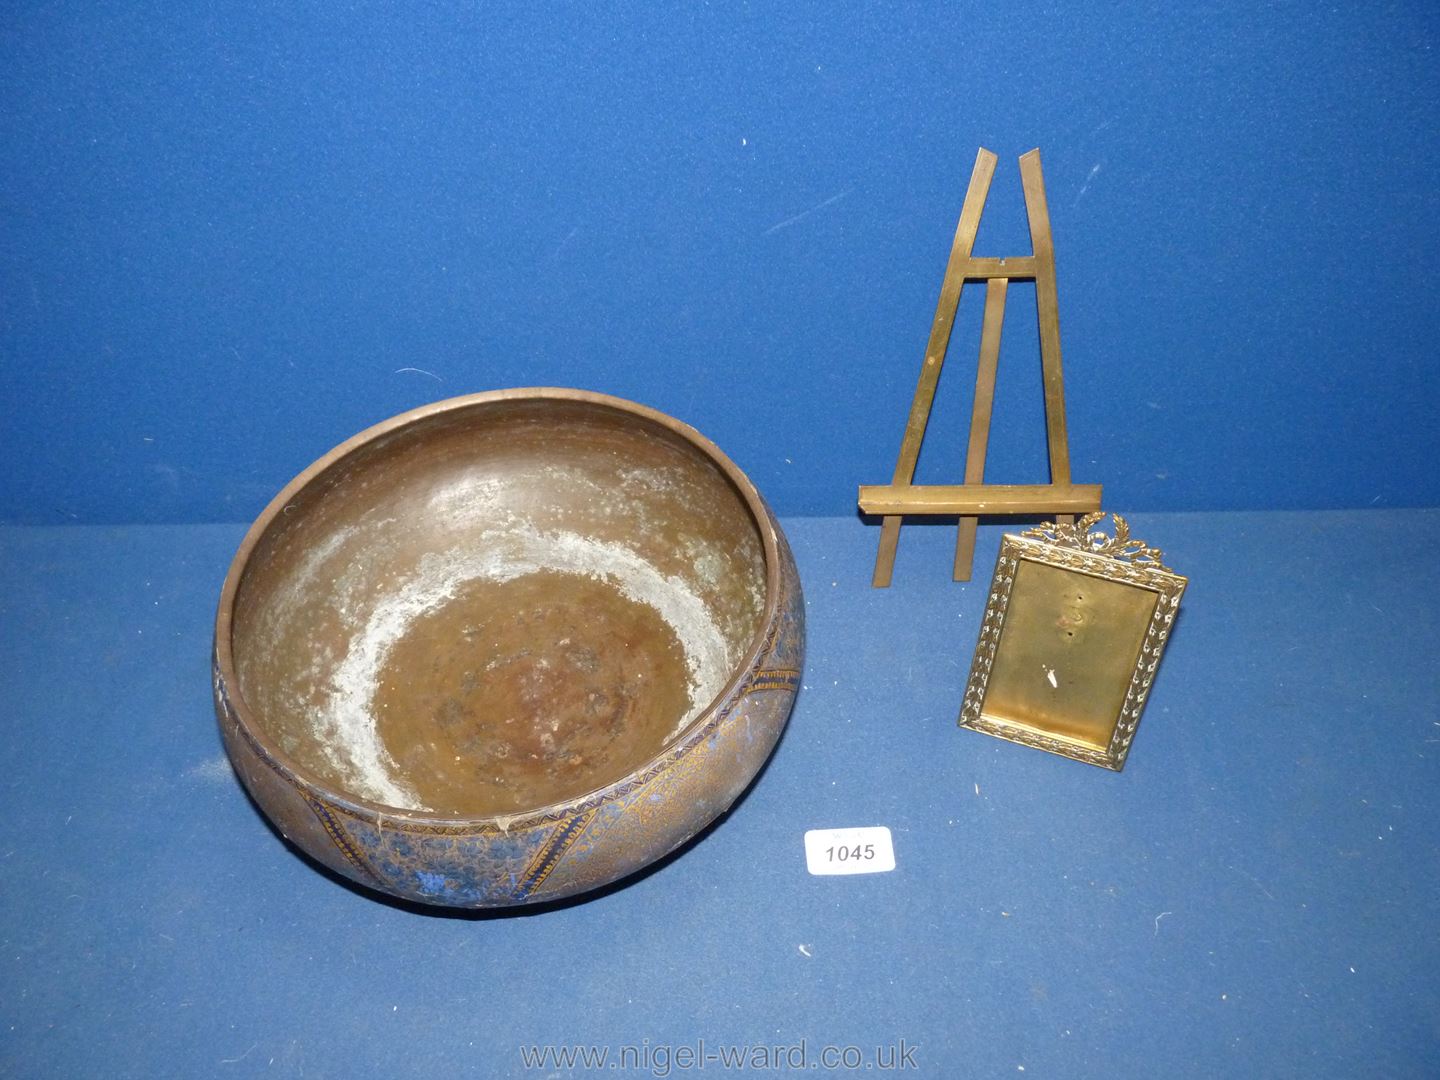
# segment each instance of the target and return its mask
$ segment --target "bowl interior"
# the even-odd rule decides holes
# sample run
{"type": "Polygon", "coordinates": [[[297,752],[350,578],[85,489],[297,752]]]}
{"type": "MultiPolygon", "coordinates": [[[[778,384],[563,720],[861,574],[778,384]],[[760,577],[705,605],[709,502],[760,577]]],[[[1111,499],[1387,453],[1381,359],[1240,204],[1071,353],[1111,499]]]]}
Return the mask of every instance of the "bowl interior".
{"type": "Polygon", "coordinates": [[[603,401],[530,397],[472,402],[427,414],[353,447],[313,476],[272,515],[243,565],[235,595],[231,642],[238,689],[252,720],[291,761],[341,793],[398,808],[454,816],[509,815],[574,798],[616,781],[655,756],[706,709],[744,662],[762,625],[766,585],[765,551],[755,516],[724,470],[700,448],[661,422],[603,401]]]}

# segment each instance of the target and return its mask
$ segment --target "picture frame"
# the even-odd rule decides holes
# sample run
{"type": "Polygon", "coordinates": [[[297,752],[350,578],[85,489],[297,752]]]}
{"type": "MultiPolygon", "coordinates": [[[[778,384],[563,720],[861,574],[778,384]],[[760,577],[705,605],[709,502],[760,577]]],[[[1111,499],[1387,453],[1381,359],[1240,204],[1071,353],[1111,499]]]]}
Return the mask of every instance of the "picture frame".
{"type": "Polygon", "coordinates": [[[1163,564],[1161,552],[1131,538],[1126,520],[1113,514],[1114,536],[1094,528],[1106,515],[1092,512],[1073,524],[1051,523],[1003,538],[959,719],[959,726],[1112,770],[1122,771],[1188,581],[1163,564]]]}

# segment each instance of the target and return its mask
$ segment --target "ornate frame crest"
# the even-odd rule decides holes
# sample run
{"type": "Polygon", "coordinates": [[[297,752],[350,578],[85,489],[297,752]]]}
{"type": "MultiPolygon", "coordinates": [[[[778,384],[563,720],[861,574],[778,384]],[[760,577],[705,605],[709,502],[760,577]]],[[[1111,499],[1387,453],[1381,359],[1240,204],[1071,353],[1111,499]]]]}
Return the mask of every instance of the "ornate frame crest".
{"type": "Polygon", "coordinates": [[[1131,537],[1125,520],[1114,514],[1114,536],[1093,528],[1106,515],[1093,512],[1072,525],[1049,523],[1003,539],[959,719],[960,726],[1113,770],[1122,770],[1188,580],[1163,565],[1161,552],[1131,537]]]}

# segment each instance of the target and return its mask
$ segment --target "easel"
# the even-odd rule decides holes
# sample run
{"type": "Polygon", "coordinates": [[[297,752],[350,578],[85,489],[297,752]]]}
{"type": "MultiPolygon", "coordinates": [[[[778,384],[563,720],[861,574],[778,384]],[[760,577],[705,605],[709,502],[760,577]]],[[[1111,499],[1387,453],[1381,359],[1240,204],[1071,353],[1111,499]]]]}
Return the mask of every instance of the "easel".
{"type": "Polygon", "coordinates": [[[884,515],[872,585],[881,588],[890,584],[903,515],[960,515],[953,578],[966,582],[971,576],[978,515],[1054,514],[1060,523],[1072,524],[1073,515],[1100,509],[1101,486],[1071,484],[1063,389],[1053,245],[1038,148],[1018,159],[1034,254],[1016,258],[972,257],[972,248],[998,158],[983,147],[978,152],[953,243],[922,368],[891,484],[859,488],[859,506],[864,513],[884,515]],[[1004,310],[1010,280],[1035,280],[1040,339],[1051,483],[1043,485],[985,485],[983,481],[1004,310]],[[963,485],[914,486],[912,481],[963,286],[966,280],[985,280],[986,289],[979,362],[963,485]]]}

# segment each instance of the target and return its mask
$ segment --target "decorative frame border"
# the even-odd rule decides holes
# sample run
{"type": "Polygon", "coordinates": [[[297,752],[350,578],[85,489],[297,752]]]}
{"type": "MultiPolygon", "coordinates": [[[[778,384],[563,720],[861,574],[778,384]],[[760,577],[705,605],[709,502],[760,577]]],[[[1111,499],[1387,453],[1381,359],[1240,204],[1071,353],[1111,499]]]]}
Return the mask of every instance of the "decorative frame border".
{"type": "Polygon", "coordinates": [[[1115,537],[1091,529],[1106,515],[1098,513],[1085,516],[1072,526],[1048,523],[1019,535],[1004,535],[958,722],[958,726],[1116,771],[1122,771],[1188,580],[1163,565],[1160,552],[1130,538],[1125,520],[1115,514],[1115,537]],[[1021,562],[1032,562],[1154,592],[1158,597],[1108,745],[1103,751],[984,714],[984,704],[994,663],[999,651],[1015,578],[1021,562]]]}

